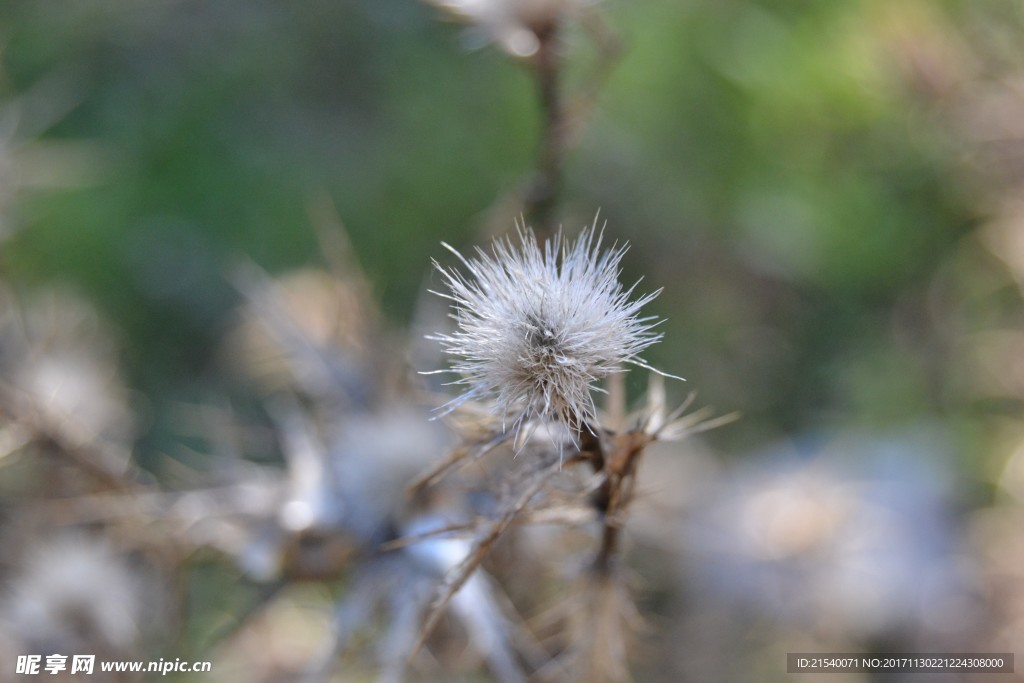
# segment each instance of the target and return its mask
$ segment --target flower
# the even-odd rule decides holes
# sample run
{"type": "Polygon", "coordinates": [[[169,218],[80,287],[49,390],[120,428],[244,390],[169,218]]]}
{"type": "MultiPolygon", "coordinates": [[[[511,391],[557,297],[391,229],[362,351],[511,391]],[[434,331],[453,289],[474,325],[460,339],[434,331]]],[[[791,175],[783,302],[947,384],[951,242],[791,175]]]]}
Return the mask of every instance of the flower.
{"type": "Polygon", "coordinates": [[[592,431],[597,412],[590,392],[596,381],[631,364],[654,370],[637,355],[662,337],[651,331],[660,321],[653,317],[639,317],[639,310],[658,295],[661,289],[631,301],[634,286],[625,291],[618,279],[626,244],[601,251],[602,231],[596,231],[596,225],[584,229],[572,244],[560,233],[542,247],[532,230],[517,225],[518,245],[510,238],[494,241],[490,254],[477,246],[477,257],[467,259],[448,244],[441,243],[458,257],[471,276],[435,263],[450,293],[433,292],[451,301],[457,331],[430,337],[441,342],[446,353],[454,357],[450,370],[462,376],[451,384],[466,385],[468,389],[445,406],[448,412],[470,400],[493,399],[493,410],[502,416],[503,432],[509,423],[518,430],[533,419],[553,419],[568,425],[575,434],[584,429],[592,431]]]}

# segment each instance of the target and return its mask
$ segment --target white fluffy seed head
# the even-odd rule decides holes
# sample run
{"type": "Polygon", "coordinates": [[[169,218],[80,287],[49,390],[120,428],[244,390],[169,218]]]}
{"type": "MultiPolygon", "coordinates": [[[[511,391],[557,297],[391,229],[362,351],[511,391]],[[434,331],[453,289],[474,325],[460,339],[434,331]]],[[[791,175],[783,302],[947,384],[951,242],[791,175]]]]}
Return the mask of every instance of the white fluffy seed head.
{"type": "Polygon", "coordinates": [[[625,245],[601,250],[602,234],[595,226],[584,229],[572,244],[560,234],[541,247],[532,230],[517,225],[518,245],[510,238],[495,240],[489,253],[478,247],[474,258],[466,258],[445,244],[461,261],[468,274],[436,264],[450,292],[438,294],[450,300],[457,329],[450,334],[433,336],[454,359],[449,370],[462,376],[453,383],[469,388],[446,406],[449,411],[470,400],[491,400],[504,425],[518,429],[536,419],[559,420],[575,431],[593,428],[596,409],[590,392],[598,380],[631,364],[652,369],[637,355],[662,337],[651,329],[660,322],[653,317],[639,317],[640,309],[656,297],[660,290],[631,301],[633,287],[624,290],[618,279],[625,245]]]}

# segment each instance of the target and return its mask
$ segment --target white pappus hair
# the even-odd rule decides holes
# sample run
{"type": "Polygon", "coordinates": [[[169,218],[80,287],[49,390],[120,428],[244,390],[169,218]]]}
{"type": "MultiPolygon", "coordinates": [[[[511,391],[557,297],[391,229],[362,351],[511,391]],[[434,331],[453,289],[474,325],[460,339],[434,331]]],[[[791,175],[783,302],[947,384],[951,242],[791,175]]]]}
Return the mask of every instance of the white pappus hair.
{"type": "Polygon", "coordinates": [[[467,390],[444,407],[448,412],[471,400],[493,400],[493,411],[501,415],[504,430],[510,422],[517,431],[532,419],[553,419],[567,424],[576,434],[582,429],[593,430],[597,412],[590,392],[598,380],[631,364],[655,371],[637,355],[662,337],[651,330],[662,321],[654,317],[639,317],[640,309],[656,297],[661,290],[630,300],[636,285],[626,289],[619,283],[620,262],[628,247],[615,244],[602,251],[603,228],[599,231],[595,225],[584,229],[572,244],[560,233],[541,247],[532,230],[517,224],[518,245],[509,237],[494,240],[489,253],[476,246],[476,256],[468,259],[446,243],[441,243],[458,257],[469,275],[433,262],[448,288],[448,293],[433,292],[452,301],[451,317],[458,323],[455,332],[433,336],[454,359],[449,370],[462,376],[450,384],[468,386],[467,390]]]}

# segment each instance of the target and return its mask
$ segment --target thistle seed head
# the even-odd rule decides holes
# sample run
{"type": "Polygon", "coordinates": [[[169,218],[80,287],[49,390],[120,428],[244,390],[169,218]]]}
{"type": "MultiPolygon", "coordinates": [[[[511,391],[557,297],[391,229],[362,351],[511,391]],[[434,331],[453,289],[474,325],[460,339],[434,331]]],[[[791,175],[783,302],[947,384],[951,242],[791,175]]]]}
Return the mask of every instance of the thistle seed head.
{"type": "Polygon", "coordinates": [[[449,371],[461,375],[453,384],[467,386],[467,390],[444,407],[449,411],[470,400],[492,400],[494,412],[501,415],[504,430],[510,423],[516,430],[536,419],[561,421],[577,434],[582,429],[592,430],[597,415],[591,393],[596,381],[631,364],[652,369],[637,355],[662,337],[651,330],[660,322],[654,317],[639,317],[640,309],[656,297],[660,290],[631,300],[636,285],[625,290],[619,281],[620,261],[628,247],[615,245],[602,251],[603,230],[596,230],[596,222],[570,243],[561,233],[541,247],[533,231],[517,224],[518,244],[510,238],[495,240],[489,253],[477,246],[476,256],[468,259],[447,244],[443,245],[460,259],[468,274],[436,264],[449,293],[434,292],[450,300],[457,327],[453,333],[433,336],[454,359],[449,371]]]}

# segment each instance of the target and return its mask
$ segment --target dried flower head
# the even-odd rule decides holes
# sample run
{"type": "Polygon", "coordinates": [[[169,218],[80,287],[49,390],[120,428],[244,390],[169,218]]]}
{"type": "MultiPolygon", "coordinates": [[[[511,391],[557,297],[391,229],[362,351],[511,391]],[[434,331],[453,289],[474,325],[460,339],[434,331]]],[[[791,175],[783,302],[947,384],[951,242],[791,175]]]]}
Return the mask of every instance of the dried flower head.
{"type": "Polygon", "coordinates": [[[156,606],[146,604],[146,582],[108,542],[87,536],[71,535],[39,543],[27,554],[22,570],[14,576],[5,594],[0,597],[0,621],[13,625],[15,633],[29,652],[36,648],[48,648],[85,651],[89,648],[130,652],[138,643],[145,620],[146,609],[156,606]]]}
{"type": "Polygon", "coordinates": [[[505,426],[511,423],[517,431],[526,423],[538,418],[560,420],[573,430],[592,429],[596,411],[591,393],[596,381],[623,368],[627,363],[653,369],[637,355],[662,337],[651,330],[659,323],[655,317],[639,317],[639,310],[659,294],[660,290],[631,301],[634,286],[624,290],[618,279],[626,245],[601,250],[602,233],[594,224],[571,243],[560,234],[542,246],[532,231],[518,226],[518,246],[509,238],[494,241],[490,254],[478,247],[476,257],[467,259],[445,243],[469,272],[469,276],[435,263],[450,292],[440,295],[451,300],[457,330],[450,334],[434,336],[455,359],[449,371],[462,375],[453,384],[464,384],[470,388],[446,406],[449,411],[470,400],[491,399],[505,426]]]}

